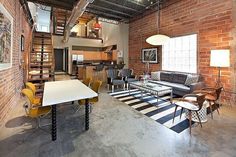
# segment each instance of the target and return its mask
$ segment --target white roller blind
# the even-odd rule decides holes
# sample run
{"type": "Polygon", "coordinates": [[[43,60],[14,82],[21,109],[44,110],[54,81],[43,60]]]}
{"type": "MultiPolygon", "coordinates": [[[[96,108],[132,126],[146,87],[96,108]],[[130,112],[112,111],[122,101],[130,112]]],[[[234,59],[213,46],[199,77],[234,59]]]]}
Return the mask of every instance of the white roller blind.
{"type": "Polygon", "coordinates": [[[171,38],[167,43],[163,45],[162,50],[162,70],[174,71],[183,72],[193,73],[197,73],[197,34],[193,34],[191,35],[183,36],[179,37],[171,38]]]}

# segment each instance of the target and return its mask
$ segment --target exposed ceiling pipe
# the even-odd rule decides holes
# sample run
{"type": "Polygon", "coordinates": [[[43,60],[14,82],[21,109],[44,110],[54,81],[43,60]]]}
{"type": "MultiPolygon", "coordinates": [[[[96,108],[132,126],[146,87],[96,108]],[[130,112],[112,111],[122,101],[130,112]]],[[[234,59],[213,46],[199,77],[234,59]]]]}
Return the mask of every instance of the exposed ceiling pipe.
{"type": "Polygon", "coordinates": [[[73,9],[70,17],[69,18],[65,27],[64,34],[63,42],[66,43],[68,41],[70,34],[71,29],[72,29],[77,22],[79,17],[81,17],[89,3],[93,3],[94,0],[79,0],[79,1],[73,9]]]}

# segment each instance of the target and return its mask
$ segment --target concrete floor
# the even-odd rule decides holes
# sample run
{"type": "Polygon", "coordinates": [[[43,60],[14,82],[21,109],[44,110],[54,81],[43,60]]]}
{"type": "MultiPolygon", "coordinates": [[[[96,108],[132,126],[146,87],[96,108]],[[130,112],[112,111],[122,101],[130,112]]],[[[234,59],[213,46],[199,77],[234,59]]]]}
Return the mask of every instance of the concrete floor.
{"type": "MultiPolygon", "coordinates": [[[[192,130],[192,136],[189,135],[189,129],[178,134],[151,119],[136,111],[127,105],[115,99],[108,95],[104,87],[100,95],[100,101],[93,105],[93,111],[90,115],[90,130],[85,132],[84,129],[84,108],[76,112],[71,104],[66,104],[58,106],[58,138],[56,142],[52,142],[50,134],[39,129],[34,131],[30,130],[35,123],[26,117],[22,106],[23,100],[10,114],[5,123],[0,127],[0,157],[52,157],[112,157],[167,157],[171,156],[178,157],[206,157],[210,156],[215,157],[236,157],[236,107],[222,106],[220,109],[220,115],[214,112],[214,119],[208,118],[208,122],[204,124],[202,129],[199,125],[195,125],[192,130]]],[[[50,127],[45,129],[50,132],[50,127]]],[[[45,119],[44,123],[48,123],[45,119]]]]}

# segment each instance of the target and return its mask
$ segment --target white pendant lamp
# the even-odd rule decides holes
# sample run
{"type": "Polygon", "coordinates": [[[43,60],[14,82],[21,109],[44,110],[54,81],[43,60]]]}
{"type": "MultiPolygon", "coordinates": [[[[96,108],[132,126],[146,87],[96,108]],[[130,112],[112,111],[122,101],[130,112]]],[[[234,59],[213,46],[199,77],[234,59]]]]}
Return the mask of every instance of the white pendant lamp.
{"type": "Polygon", "coordinates": [[[159,34],[160,24],[160,1],[158,1],[158,34],[154,35],[151,36],[146,39],[146,42],[152,45],[158,46],[156,45],[162,45],[166,43],[166,42],[171,38],[167,36],[162,34],[159,34]]]}
{"type": "Polygon", "coordinates": [[[146,42],[152,45],[163,45],[171,38],[165,35],[160,34],[156,34],[156,35],[151,36],[146,39],[146,42]]]}

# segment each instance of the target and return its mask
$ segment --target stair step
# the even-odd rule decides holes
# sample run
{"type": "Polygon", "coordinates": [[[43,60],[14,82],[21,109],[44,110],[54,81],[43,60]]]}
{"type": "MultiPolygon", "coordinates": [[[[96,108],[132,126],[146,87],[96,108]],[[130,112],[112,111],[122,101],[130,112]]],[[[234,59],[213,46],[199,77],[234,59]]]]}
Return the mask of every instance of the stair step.
{"type": "Polygon", "coordinates": [[[34,64],[46,63],[49,64],[47,63],[52,63],[52,59],[51,61],[36,61],[38,60],[34,61],[31,60],[31,63],[34,64]]]}
{"type": "Polygon", "coordinates": [[[45,67],[40,67],[42,68],[36,67],[31,67],[29,68],[30,72],[32,70],[49,70],[53,71],[54,70],[50,67],[51,68],[47,67],[49,68],[45,67]]]}
{"type": "Polygon", "coordinates": [[[51,37],[51,33],[43,32],[34,32],[34,36],[46,36],[51,37]]]}
{"type": "Polygon", "coordinates": [[[27,80],[33,82],[36,81],[47,81],[52,80],[52,77],[45,77],[41,78],[30,78],[27,80]]]}
{"type": "Polygon", "coordinates": [[[52,53],[52,51],[31,51],[31,53],[52,53]]]}
{"type": "Polygon", "coordinates": [[[65,28],[65,26],[63,25],[56,25],[56,28],[65,28]]]}
{"type": "Polygon", "coordinates": [[[56,74],[53,73],[39,73],[35,74],[28,74],[31,76],[37,76],[50,75],[52,76],[56,74]]]}
{"type": "Polygon", "coordinates": [[[40,65],[36,65],[32,63],[29,65],[32,67],[51,67],[53,65],[51,64],[40,65]]]}
{"type": "Polygon", "coordinates": [[[51,45],[53,44],[51,43],[35,43],[34,41],[33,45],[39,45],[43,46],[46,45],[44,46],[51,45]]]}

